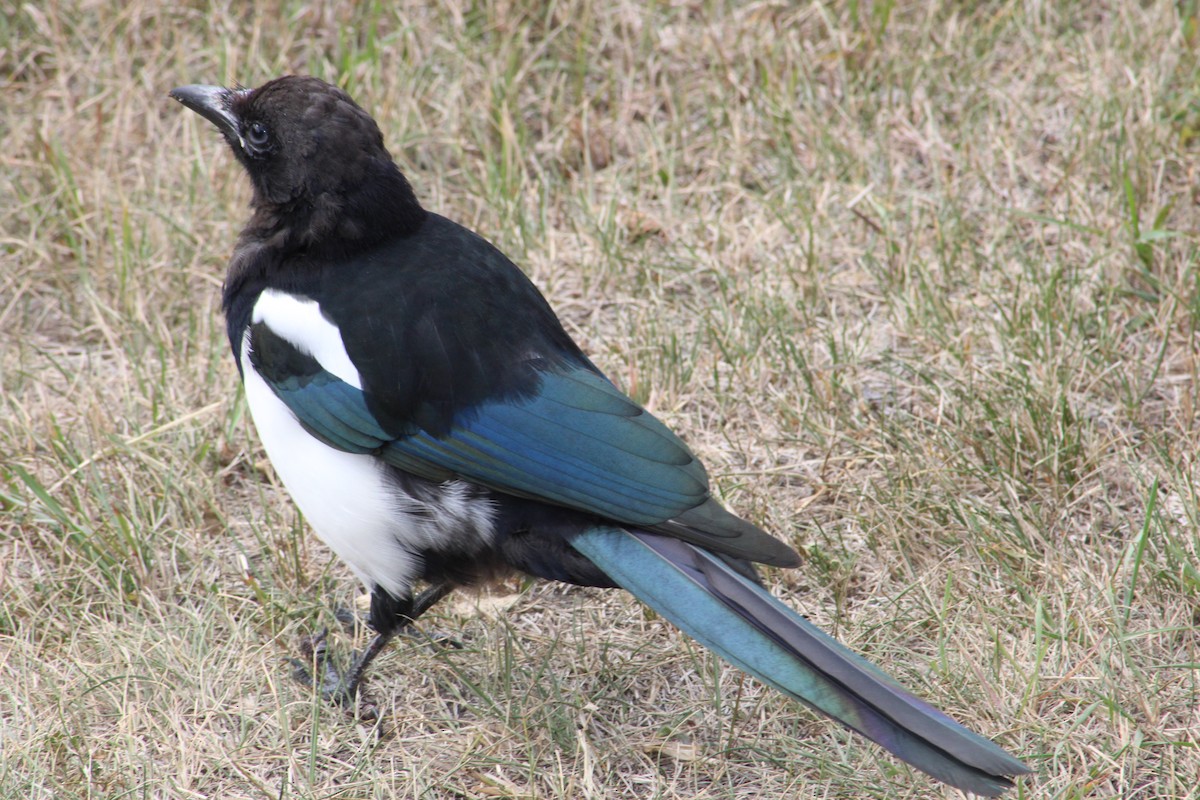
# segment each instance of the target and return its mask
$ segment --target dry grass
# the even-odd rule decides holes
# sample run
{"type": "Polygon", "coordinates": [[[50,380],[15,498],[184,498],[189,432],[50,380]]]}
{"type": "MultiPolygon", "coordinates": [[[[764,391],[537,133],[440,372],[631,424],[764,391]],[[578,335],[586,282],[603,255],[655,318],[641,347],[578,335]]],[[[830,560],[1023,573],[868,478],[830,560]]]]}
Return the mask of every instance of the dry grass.
{"type": "Polygon", "coordinates": [[[272,477],[246,421],[216,302],[225,259],[244,216],[248,187],[213,132],[164,96],[180,82],[259,82],[283,72],[311,72],[344,85],[376,116],[426,204],[485,232],[529,271],[600,365],[685,435],[707,461],[726,500],[801,548],[806,568],[768,576],[793,604],[952,714],[1027,758],[1037,770],[1018,796],[1058,798],[1200,798],[1200,538],[1197,525],[1200,283],[1195,170],[1200,114],[1195,3],[736,3],[534,2],[169,4],[55,1],[6,5],[1,21],[0,202],[0,796],[16,798],[595,798],[926,797],[943,791],[872,748],[723,667],[624,595],[543,585],[500,586],[481,613],[469,602],[448,605],[428,623],[463,640],[462,651],[404,642],[380,661],[369,690],[391,712],[382,731],[347,719],[286,680],[284,660],[300,632],[327,622],[359,589],[308,533],[272,477]]]}

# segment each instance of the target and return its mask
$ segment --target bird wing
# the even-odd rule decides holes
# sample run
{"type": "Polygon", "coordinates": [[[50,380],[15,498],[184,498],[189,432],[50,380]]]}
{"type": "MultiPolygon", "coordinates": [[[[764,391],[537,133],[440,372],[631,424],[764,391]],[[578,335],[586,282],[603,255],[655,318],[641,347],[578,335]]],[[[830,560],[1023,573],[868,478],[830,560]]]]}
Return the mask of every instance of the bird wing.
{"type": "Polygon", "coordinates": [[[328,445],[349,452],[374,454],[394,466],[433,481],[459,477],[503,492],[538,499],[634,525],[660,524],[705,504],[709,497],[706,471],[682,441],[662,423],[624,395],[602,376],[582,366],[540,370],[536,390],[523,396],[487,401],[459,411],[448,431],[436,436],[415,426],[398,436],[386,430],[369,408],[367,396],[347,376],[334,373],[313,356],[259,322],[251,328],[250,363],[310,433],[328,445]]]}
{"type": "Polygon", "coordinates": [[[342,344],[340,330],[323,316],[316,302],[275,293],[261,302],[249,330],[249,363],[311,434],[332,447],[350,452],[371,453],[397,468],[434,482],[460,478],[496,490],[593,514],[617,523],[649,527],[741,559],[778,566],[797,566],[799,558],[789,546],[725,510],[709,493],[707,475],[701,463],[669,428],[621,392],[589,363],[560,358],[555,363],[533,352],[511,367],[510,374],[526,375],[519,389],[461,406],[435,433],[409,418],[397,420],[394,410],[401,402],[379,404],[381,399],[361,390],[362,378],[342,344]]]}
{"type": "Polygon", "coordinates": [[[460,413],[446,436],[436,437],[423,431],[389,442],[380,456],[399,467],[419,472],[431,465],[492,488],[555,503],[630,524],[649,525],[663,522],[703,503],[708,497],[707,477],[701,464],[666,426],[619,392],[607,379],[585,368],[541,372],[538,391],[530,397],[487,402],[460,413]]]}
{"type": "Polygon", "coordinates": [[[1007,776],[1030,772],[1025,765],[988,740],[972,732],[909,693],[861,657],[846,648],[720,558],[688,543],[652,533],[597,526],[572,536],[570,543],[614,580],[697,641],[744,671],[867,737],[909,763],[948,784],[982,796],[997,796],[1013,784],[1007,776]]]}

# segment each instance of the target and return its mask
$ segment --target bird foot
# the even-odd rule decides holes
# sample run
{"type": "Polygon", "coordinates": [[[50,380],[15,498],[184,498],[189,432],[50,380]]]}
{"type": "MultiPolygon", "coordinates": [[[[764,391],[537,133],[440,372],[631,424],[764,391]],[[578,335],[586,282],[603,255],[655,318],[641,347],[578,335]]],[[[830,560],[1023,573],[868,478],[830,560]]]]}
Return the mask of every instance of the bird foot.
{"type": "Polygon", "coordinates": [[[356,654],[348,667],[342,670],[329,652],[328,639],[329,632],[326,628],[315,634],[302,637],[299,645],[300,657],[288,660],[293,667],[292,678],[301,684],[318,690],[326,701],[340,706],[364,721],[379,719],[380,711],[377,704],[361,696],[360,689],[366,666],[381,647],[374,640],[363,653],[356,654]]]}
{"type": "MultiPolygon", "coordinates": [[[[372,598],[372,619],[385,621],[385,625],[371,624],[378,631],[364,649],[356,654],[347,669],[339,669],[327,650],[328,628],[300,641],[301,659],[290,659],[294,678],[306,686],[319,691],[326,700],[342,707],[360,719],[377,720],[381,714],[378,704],[360,697],[360,686],[368,666],[397,634],[410,632],[414,621],[452,590],[451,584],[433,584],[414,598],[397,599],[376,591],[372,598]]],[[[435,646],[462,648],[462,644],[451,637],[439,635],[431,643],[435,646]]],[[[354,622],[354,614],[341,611],[337,616],[343,625],[354,622]]]]}

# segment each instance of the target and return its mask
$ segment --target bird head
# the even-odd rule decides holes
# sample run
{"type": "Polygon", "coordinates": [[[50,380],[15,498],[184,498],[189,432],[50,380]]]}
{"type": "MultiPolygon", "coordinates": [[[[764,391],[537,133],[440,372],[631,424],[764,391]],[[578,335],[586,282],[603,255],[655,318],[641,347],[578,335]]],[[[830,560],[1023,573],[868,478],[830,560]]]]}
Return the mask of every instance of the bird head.
{"type": "Polygon", "coordinates": [[[397,225],[421,216],[421,210],[409,185],[392,160],[376,122],[341,89],[309,76],[283,76],[254,89],[196,85],[173,88],[169,95],[215,125],[249,175],[254,189],[253,203],[258,227],[284,227],[296,233],[308,245],[332,238],[346,242],[370,238],[374,223],[383,213],[391,216],[385,228],[395,233],[397,225]]]}

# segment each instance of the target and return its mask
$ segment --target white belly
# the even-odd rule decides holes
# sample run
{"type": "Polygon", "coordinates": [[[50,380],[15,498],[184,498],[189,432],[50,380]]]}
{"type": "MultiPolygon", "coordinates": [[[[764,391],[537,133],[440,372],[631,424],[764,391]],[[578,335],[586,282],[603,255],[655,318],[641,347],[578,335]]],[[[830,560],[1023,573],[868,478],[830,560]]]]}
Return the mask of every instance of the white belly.
{"type": "Polygon", "coordinates": [[[308,433],[254,369],[244,352],[242,360],[246,396],[255,427],[277,474],[319,537],[342,559],[371,590],[378,585],[399,598],[407,595],[421,568],[415,553],[401,544],[417,532],[403,530],[406,517],[397,506],[395,489],[386,482],[383,465],[373,456],[348,453],[329,447],[308,433]]]}

